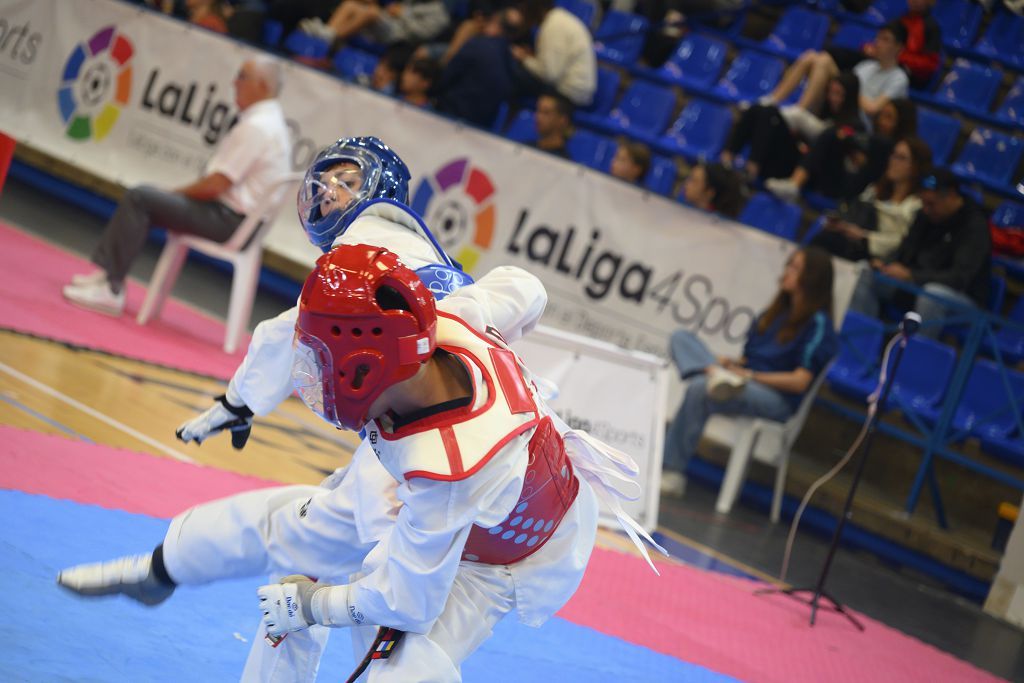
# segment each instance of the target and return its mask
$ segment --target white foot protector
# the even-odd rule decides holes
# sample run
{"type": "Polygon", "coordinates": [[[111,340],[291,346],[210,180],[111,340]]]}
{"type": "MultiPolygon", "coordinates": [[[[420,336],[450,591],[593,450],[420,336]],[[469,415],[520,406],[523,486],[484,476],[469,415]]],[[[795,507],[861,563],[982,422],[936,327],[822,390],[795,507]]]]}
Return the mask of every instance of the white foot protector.
{"type": "Polygon", "coordinates": [[[147,606],[153,606],[161,603],[173,593],[175,587],[161,582],[153,575],[151,565],[152,557],[149,553],[144,555],[127,556],[105,562],[79,565],[63,570],[58,574],[57,581],[60,586],[81,596],[94,597],[122,594],[147,606]]]}

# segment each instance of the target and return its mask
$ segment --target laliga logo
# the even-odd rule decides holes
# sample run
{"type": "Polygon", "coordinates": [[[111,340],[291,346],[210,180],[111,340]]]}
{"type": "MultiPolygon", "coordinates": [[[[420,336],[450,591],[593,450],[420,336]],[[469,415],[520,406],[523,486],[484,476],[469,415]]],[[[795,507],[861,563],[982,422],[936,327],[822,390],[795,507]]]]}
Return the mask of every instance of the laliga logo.
{"type": "Polygon", "coordinates": [[[460,158],[448,162],[433,175],[422,180],[413,194],[412,208],[422,216],[444,249],[463,265],[466,271],[473,272],[482,250],[490,248],[493,237],[496,216],[493,201],[495,190],[493,183],[487,174],[471,164],[467,158],[460,158]]]}
{"type": "Polygon", "coordinates": [[[133,52],[133,46],[123,35],[116,33],[114,25],[99,30],[86,41],[76,46],[65,63],[62,78],[62,84],[57,94],[58,107],[62,118],[66,125],[65,134],[74,140],[103,139],[117,121],[121,108],[127,104],[131,90],[132,72],[130,62],[133,52]]]}

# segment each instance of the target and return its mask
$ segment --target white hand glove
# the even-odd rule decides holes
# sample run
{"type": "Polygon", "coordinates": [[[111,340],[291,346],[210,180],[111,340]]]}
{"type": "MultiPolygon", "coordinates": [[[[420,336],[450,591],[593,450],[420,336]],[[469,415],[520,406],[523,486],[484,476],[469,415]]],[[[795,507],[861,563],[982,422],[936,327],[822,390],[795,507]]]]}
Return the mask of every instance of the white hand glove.
{"type": "Polygon", "coordinates": [[[201,444],[204,440],[225,429],[231,430],[232,438],[232,446],[236,449],[243,448],[250,435],[253,416],[252,411],[244,404],[239,407],[234,406],[229,403],[224,395],[220,395],[215,404],[197,417],[183,423],[176,431],[176,437],[187,443],[191,441],[201,444]]]}
{"type": "Polygon", "coordinates": [[[323,622],[317,618],[326,599],[326,593],[331,586],[314,582],[306,576],[294,575],[283,578],[281,583],[262,586],[257,591],[264,627],[270,636],[279,636],[289,632],[303,630],[314,624],[323,622]],[[314,601],[318,603],[314,610],[314,601]]]}

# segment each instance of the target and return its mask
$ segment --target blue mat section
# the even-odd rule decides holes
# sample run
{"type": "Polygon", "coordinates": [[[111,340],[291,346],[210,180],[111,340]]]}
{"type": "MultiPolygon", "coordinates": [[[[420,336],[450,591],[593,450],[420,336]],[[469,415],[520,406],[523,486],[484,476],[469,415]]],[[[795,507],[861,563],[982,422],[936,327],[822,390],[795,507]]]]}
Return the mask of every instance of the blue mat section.
{"type": "MultiPolygon", "coordinates": [[[[0,517],[7,521],[0,529],[0,556],[4,561],[0,579],[0,639],[4,651],[0,661],[0,681],[45,681],[237,681],[258,623],[255,594],[259,579],[230,581],[200,588],[182,588],[162,606],[146,608],[123,598],[86,600],[72,596],[55,586],[58,569],[80,562],[94,561],[149,549],[161,540],[167,524],[164,520],[13,491],[0,491],[0,517]]],[[[556,618],[540,629],[526,628],[510,618],[500,623],[493,637],[463,665],[464,680],[494,683],[531,681],[592,682],[691,681],[725,683],[734,679],[556,618]]],[[[339,632],[332,638],[319,675],[321,681],[344,681],[354,664],[347,633],[339,632]]]]}

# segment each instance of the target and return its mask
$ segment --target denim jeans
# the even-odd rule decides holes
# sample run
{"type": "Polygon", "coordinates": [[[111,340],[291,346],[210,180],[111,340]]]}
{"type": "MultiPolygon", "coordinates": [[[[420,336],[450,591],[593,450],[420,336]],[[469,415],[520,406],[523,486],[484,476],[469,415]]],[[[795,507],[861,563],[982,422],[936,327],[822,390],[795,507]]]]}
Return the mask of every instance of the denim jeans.
{"type": "Polygon", "coordinates": [[[780,392],[758,382],[748,381],[739,395],[727,401],[714,401],[707,394],[707,376],[699,371],[715,363],[715,358],[699,339],[690,332],[679,330],[671,336],[671,353],[675,363],[684,377],[696,372],[688,382],[682,404],[669,427],[664,446],[663,469],[683,473],[690,459],[694,455],[708,418],[714,414],[759,417],[782,422],[792,415],[794,408],[780,392]]]}
{"type": "MultiPolygon", "coordinates": [[[[959,310],[954,306],[946,306],[937,296],[950,301],[972,307],[976,307],[975,302],[964,293],[938,283],[925,283],[922,288],[925,292],[935,296],[919,295],[915,299],[913,309],[922,317],[922,324],[919,335],[934,339],[938,337],[944,327],[938,321],[957,314],[959,310]]],[[[904,291],[892,284],[875,277],[872,270],[864,270],[859,277],[848,308],[871,317],[879,317],[881,303],[892,299],[900,292],[904,291]]]]}

